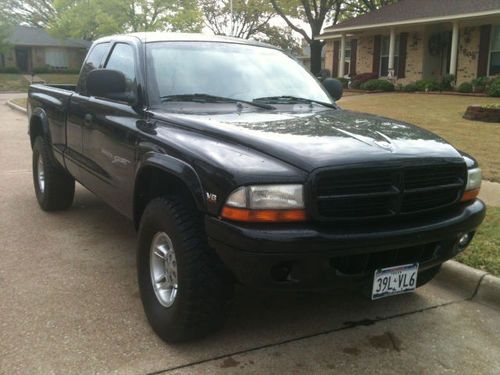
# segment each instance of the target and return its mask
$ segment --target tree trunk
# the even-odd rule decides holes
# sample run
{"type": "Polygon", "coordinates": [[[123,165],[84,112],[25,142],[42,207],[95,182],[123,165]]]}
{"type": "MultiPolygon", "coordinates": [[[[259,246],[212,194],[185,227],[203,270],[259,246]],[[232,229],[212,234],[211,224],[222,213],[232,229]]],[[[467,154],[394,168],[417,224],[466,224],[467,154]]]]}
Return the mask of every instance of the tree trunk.
{"type": "Polygon", "coordinates": [[[321,54],[322,52],[323,44],[321,41],[317,40],[313,40],[310,44],[311,58],[311,72],[316,76],[318,76],[322,68],[322,58],[321,54]]]}

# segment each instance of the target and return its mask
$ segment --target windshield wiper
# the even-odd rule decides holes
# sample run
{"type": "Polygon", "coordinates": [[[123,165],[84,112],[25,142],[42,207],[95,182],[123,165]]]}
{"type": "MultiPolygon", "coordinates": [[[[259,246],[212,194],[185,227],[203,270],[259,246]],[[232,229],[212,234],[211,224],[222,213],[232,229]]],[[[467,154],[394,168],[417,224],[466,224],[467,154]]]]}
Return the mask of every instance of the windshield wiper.
{"type": "Polygon", "coordinates": [[[253,102],[271,102],[275,104],[287,104],[292,102],[301,103],[310,103],[308,104],[314,103],[331,108],[337,109],[337,106],[331,103],[320,101],[314,99],[304,98],[292,96],[282,95],[284,96],[274,96],[257,98],[253,99],[253,102]]]}
{"type": "Polygon", "coordinates": [[[217,96],[206,94],[196,93],[194,94],[189,94],[169,95],[161,96],[160,98],[162,102],[188,101],[189,102],[212,103],[222,102],[223,103],[240,103],[249,105],[265,109],[272,110],[277,108],[269,104],[259,103],[238,99],[217,96]]]}

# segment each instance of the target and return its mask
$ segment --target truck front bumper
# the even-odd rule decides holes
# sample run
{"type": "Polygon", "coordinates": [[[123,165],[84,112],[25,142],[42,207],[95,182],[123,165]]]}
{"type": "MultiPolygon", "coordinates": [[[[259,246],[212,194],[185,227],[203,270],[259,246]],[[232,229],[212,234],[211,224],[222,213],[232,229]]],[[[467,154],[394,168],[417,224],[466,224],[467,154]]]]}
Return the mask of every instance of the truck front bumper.
{"type": "Polygon", "coordinates": [[[476,229],[484,219],[486,210],[483,202],[477,199],[473,202],[461,205],[455,211],[421,218],[410,223],[368,224],[353,223],[349,226],[331,223],[327,226],[320,226],[312,223],[290,224],[246,224],[230,222],[211,216],[205,216],[205,227],[209,242],[226,266],[243,285],[260,288],[283,289],[328,289],[364,283],[371,279],[375,269],[397,265],[418,262],[420,272],[439,265],[464,250],[468,243],[459,244],[459,240],[467,233],[471,239],[476,229]]]}

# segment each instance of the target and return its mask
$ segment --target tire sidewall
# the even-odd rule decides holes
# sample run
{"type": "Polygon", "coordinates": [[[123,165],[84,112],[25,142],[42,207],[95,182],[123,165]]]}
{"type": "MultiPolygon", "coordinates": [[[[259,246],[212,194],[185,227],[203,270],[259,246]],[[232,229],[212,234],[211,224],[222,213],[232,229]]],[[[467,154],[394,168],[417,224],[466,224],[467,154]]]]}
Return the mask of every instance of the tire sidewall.
{"type": "Polygon", "coordinates": [[[138,280],[141,293],[141,297],[147,317],[150,323],[157,332],[170,331],[173,337],[177,334],[172,328],[182,313],[187,286],[187,281],[183,269],[184,261],[182,243],[175,223],[170,212],[160,209],[160,207],[150,207],[147,214],[142,220],[139,231],[137,264],[138,266],[138,280]],[[165,232],[170,238],[172,242],[176,258],[177,265],[178,285],[177,295],[172,305],[168,307],[163,306],[158,300],[153,288],[150,270],[150,251],[151,245],[154,235],[159,232],[165,232]]]}

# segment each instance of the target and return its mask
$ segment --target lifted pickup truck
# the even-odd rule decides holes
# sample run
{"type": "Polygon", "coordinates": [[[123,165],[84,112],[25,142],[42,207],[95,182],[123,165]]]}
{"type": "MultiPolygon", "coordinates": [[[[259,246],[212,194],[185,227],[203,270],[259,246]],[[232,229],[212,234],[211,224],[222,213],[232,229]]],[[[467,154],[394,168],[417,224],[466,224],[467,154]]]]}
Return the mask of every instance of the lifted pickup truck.
{"type": "Polygon", "coordinates": [[[434,134],[401,121],[343,110],[335,102],[343,93],[337,80],[327,79],[321,84],[287,54],[269,45],[237,39],[199,35],[144,33],[102,38],[92,44],[76,86],[33,84],[29,90],[29,132],[33,153],[33,175],[35,191],[41,209],[48,211],[66,209],[72,205],[75,179],[135,223],[138,233],[137,269],[141,296],[147,318],[159,336],[169,342],[191,339],[209,333],[222,325],[235,282],[252,287],[288,290],[312,290],[354,286],[374,299],[414,290],[434,278],[441,264],[466,248],[485,215],[485,206],[477,197],[482,177],[476,161],[434,134]]]}

